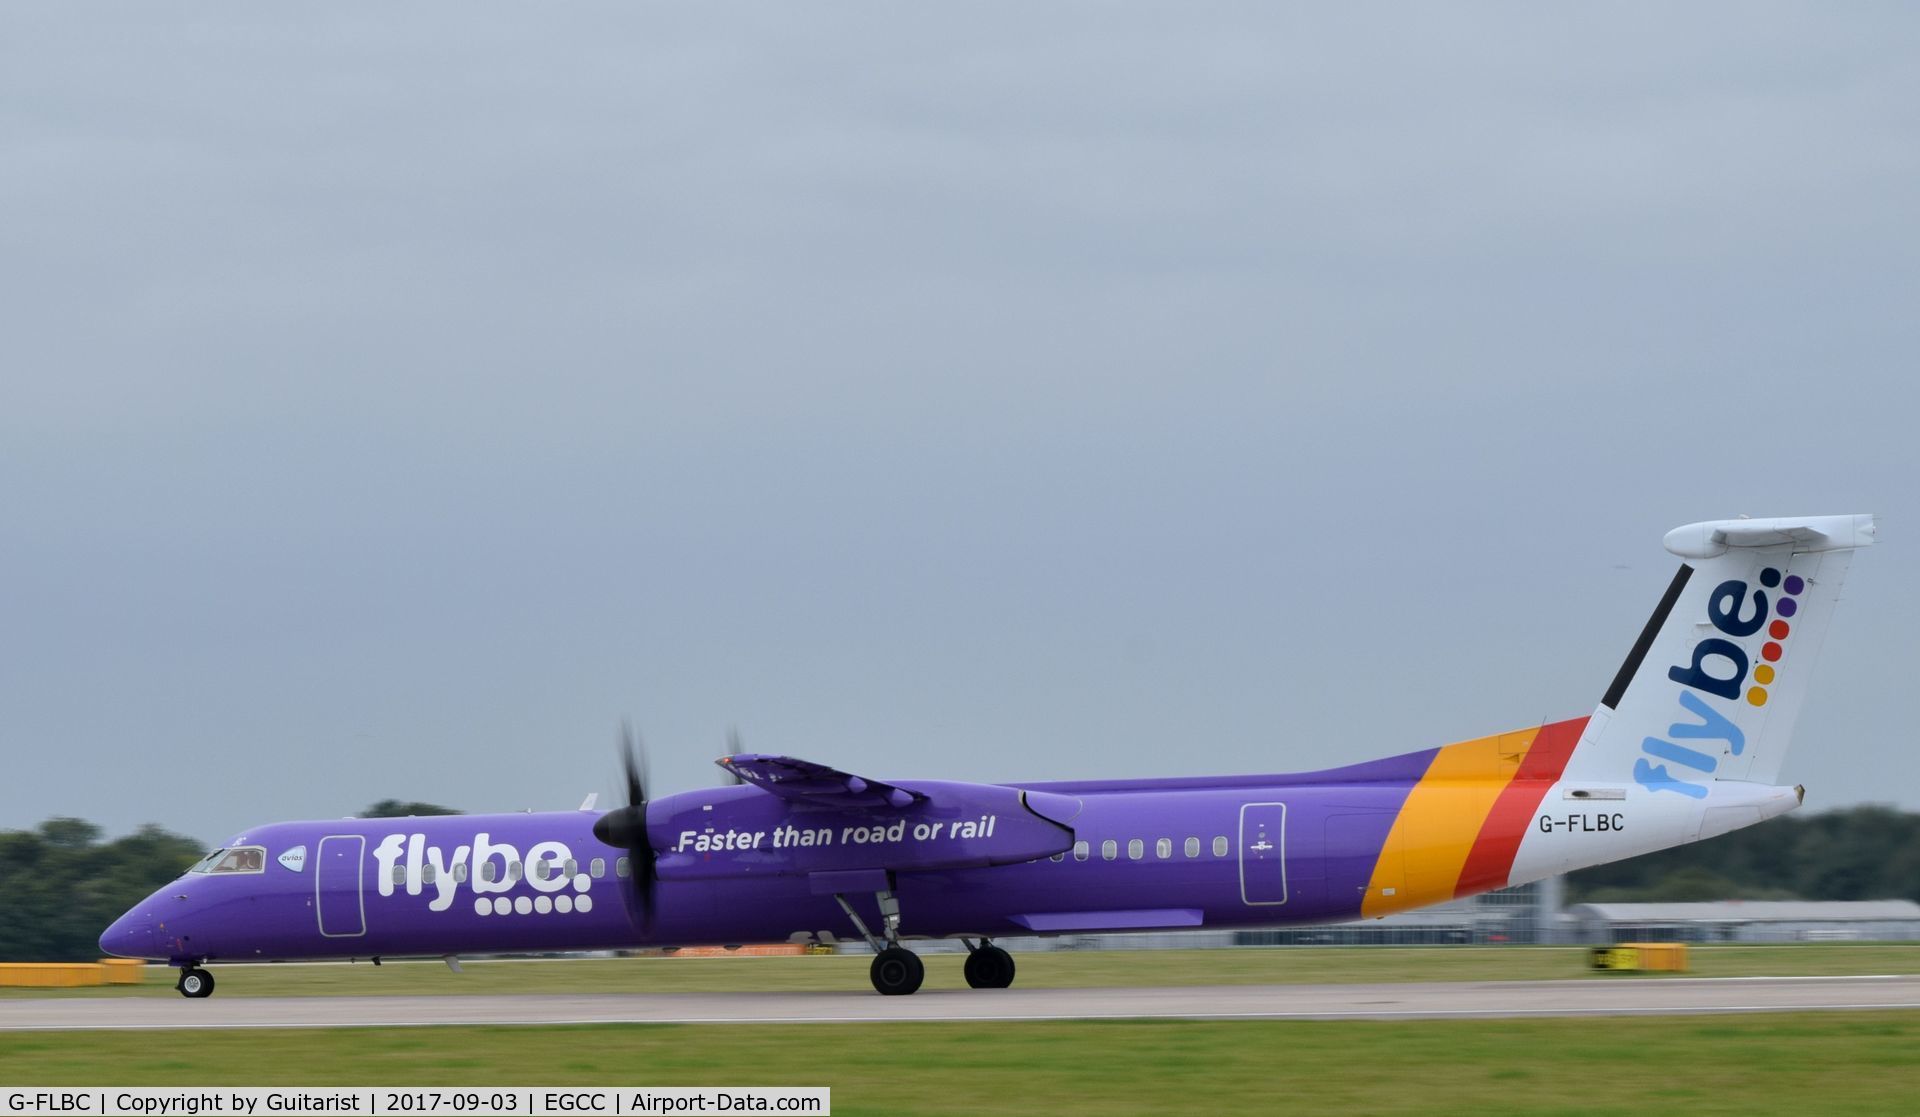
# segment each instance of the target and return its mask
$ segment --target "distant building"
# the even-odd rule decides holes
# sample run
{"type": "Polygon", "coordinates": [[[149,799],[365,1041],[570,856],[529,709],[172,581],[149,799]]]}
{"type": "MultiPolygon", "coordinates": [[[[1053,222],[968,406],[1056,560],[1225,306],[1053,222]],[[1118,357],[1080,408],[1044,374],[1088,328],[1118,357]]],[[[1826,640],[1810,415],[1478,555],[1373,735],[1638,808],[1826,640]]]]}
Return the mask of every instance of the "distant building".
{"type": "Polygon", "coordinates": [[[1729,901],[1678,903],[1593,903],[1573,906],[1569,913],[1582,943],[1646,941],[1725,942],[1775,942],[1873,940],[1920,940],[1920,903],[1908,900],[1869,901],[1729,901]]]}
{"type": "Polygon", "coordinates": [[[1373,919],[1334,924],[1233,932],[1232,945],[1470,945],[1538,944],[1553,942],[1561,893],[1561,878],[1554,878],[1373,919]]]}
{"type": "Polygon", "coordinates": [[[1194,949],[1244,946],[1541,944],[1566,940],[1560,913],[1561,879],[1555,878],[1378,918],[1341,923],[1258,929],[1148,932],[1133,934],[997,940],[1010,949],[1119,950],[1174,948],[1194,949]]]}

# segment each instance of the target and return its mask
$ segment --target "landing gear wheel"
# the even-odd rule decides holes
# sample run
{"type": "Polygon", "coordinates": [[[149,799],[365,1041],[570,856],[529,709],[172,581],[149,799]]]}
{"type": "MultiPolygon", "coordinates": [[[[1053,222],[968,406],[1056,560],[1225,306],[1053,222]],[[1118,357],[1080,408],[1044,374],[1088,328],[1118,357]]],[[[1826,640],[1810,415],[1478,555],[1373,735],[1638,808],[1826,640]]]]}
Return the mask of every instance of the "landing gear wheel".
{"type": "Polygon", "coordinates": [[[870,970],[870,976],[875,989],[883,995],[907,995],[917,991],[924,979],[924,965],[916,954],[904,948],[895,946],[880,951],[873,961],[870,970]]]}
{"type": "Polygon", "coordinates": [[[1008,952],[998,946],[986,945],[970,953],[964,964],[964,974],[969,986],[977,989],[990,988],[1007,988],[1012,984],[1015,974],[1015,962],[1008,952]]]}
{"type": "Polygon", "coordinates": [[[178,991],[185,997],[198,999],[210,996],[215,989],[215,979],[208,971],[195,967],[191,967],[182,971],[177,984],[178,991]]]}

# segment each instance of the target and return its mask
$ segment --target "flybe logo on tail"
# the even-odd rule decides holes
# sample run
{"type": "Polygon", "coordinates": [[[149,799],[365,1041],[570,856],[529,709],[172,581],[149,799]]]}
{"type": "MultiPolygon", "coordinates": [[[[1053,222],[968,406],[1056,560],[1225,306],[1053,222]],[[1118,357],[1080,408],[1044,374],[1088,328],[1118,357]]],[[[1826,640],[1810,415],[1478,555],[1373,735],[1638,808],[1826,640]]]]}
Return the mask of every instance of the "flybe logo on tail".
{"type": "Polygon", "coordinates": [[[1742,701],[1755,708],[1765,706],[1798,606],[1797,598],[1805,590],[1804,578],[1769,567],[1760,571],[1758,590],[1741,580],[1722,581],[1707,598],[1708,617],[1717,633],[1695,643],[1688,663],[1671,667],[1667,677],[1683,686],[1677,701],[1686,717],[1669,725],[1665,737],[1646,736],[1633,771],[1635,781],[1652,791],[1664,790],[1702,799],[1709,793],[1704,781],[1718,768],[1718,756],[1682,741],[1722,741],[1733,755],[1742,755],[1746,746],[1744,733],[1729,716],[1742,701]],[[1768,638],[1759,651],[1759,663],[1752,662],[1743,643],[1764,629],[1768,638]],[[1734,704],[1730,712],[1723,713],[1710,699],[1734,704]],[[1768,593],[1771,589],[1780,594],[1770,610],[1768,593]]]}

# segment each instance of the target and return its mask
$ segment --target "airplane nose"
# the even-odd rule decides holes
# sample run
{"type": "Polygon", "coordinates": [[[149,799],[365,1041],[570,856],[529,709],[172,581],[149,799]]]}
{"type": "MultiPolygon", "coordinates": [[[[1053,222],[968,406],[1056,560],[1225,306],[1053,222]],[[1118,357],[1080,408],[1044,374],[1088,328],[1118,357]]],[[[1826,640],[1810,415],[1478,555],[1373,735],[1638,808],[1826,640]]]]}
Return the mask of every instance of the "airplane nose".
{"type": "Polygon", "coordinates": [[[114,956],[134,958],[154,957],[153,945],[154,935],[151,920],[130,910],[113,923],[100,937],[99,944],[104,953],[114,956]]]}

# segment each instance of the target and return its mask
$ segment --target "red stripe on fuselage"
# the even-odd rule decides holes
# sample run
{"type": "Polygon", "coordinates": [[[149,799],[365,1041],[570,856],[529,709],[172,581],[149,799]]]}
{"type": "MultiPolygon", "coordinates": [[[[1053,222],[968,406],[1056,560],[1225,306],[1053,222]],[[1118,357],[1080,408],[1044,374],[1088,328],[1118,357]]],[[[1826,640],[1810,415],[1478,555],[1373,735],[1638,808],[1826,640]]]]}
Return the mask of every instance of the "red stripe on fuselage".
{"type": "Polygon", "coordinates": [[[1549,787],[1560,777],[1589,719],[1578,718],[1542,726],[1512,779],[1496,799],[1463,866],[1454,892],[1457,898],[1507,886],[1512,865],[1528,825],[1549,787]]]}

